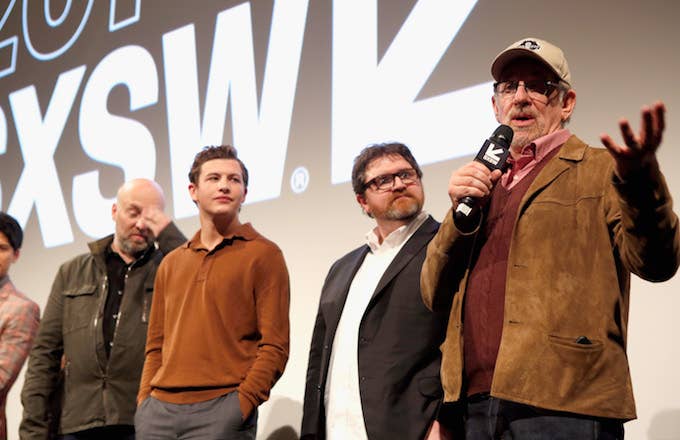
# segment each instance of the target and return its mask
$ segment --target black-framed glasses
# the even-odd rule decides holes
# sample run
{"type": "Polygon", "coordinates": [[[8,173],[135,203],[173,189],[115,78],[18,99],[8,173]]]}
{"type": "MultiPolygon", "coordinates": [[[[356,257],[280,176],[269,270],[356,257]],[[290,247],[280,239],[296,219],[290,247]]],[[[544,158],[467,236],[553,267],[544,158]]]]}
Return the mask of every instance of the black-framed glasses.
{"type": "Polygon", "coordinates": [[[520,80],[510,80],[508,81],[502,81],[494,83],[494,93],[504,98],[514,96],[520,86],[524,87],[527,94],[533,99],[539,99],[543,100],[550,97],[555,90],[562,90],[566,87],[560,82],[537,80],[524,81],[520,80]]]}
{"type": "Polygon", "coordinates": [[[418,181],[419,177],[417,171],[412,168],[404,169],[393,173],[385,174],[377,176],[370,180],[364,183],[364,189],[372,187],[377,191],[386,191],[391,190],[394,186],[395,178],[398,177],[406,185],[412,184],[418,181]]]}

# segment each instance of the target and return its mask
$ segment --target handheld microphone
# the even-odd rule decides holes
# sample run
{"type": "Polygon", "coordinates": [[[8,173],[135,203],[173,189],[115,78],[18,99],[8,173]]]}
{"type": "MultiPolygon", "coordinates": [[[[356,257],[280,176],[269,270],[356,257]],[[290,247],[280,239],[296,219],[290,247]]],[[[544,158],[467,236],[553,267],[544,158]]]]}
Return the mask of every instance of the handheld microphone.
{"type": "MultiPolygon", "coordinates": [[[[514,133],[511,127],[501,124],[493,133],[491,137],[485,141],[475,159],[483,164],[490,170],[505,170],[507,159],[510,153],[510,146],[514,133]]],[[[469,196],[461,198],[454,214],[455,225],[462,231],[472,231],[476,226],[479,220],[480,208],[478,204],[478,200],[469,196]]]]}

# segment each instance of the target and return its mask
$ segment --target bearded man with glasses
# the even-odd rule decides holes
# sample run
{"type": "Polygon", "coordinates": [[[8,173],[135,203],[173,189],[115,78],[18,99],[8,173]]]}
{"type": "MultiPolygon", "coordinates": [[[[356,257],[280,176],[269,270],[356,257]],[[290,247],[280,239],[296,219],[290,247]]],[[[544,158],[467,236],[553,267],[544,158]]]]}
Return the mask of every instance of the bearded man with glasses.
{"type": "Polygon", "coordinates": [[[619,122],[625,146],[617,144],[608,134],[600,137],[606,149],[589,147],[565,128],[577,101],[567,61],[561,49],[543,40],[528,37],[509,46],[496,57],[490,70],[496,82],[492,102],[497,121],[514,129],[509,171],[490,171],[478,162],[471,162],[452,173],[448,189],[452,207],[429,246],[421,280],[424,303],[436,313],[450,312],[447,338],[442,347],[442,379],[446,402],[456,402],[465,409],[465,439],[623,439],[623,422],[636,417],[626,350],[630,273],[653,282],[671,279],[680,264],[680,234],[670,195],[656,157],[664,126],[664,106],[660,102],[642,109],[642,128],[637,135],[626,120],[619,122]],[[459,201],[467,195],[486,203],[475,229],[463,228],[452,218],[459,201]]]}
{"type": "Polygon", "coordinates": [[[438,348],[445,334],[447,312],[431,313],[422,304],[419,281],[427,244],[440,224],[422,210],[424,201],[421,169],[407,147],[398,143],[375,145],[365,148],[354,161],[352,183],[356,198],[364,213],[375,220],[376,225],[366,236],[366,243],[335,262],[328,273],[322,291],[309,356],[301,435],[302,439],[365,439],[442,439],[446,433],[436,420],[443,395],[439,375],[441,355],[438,348]]]}

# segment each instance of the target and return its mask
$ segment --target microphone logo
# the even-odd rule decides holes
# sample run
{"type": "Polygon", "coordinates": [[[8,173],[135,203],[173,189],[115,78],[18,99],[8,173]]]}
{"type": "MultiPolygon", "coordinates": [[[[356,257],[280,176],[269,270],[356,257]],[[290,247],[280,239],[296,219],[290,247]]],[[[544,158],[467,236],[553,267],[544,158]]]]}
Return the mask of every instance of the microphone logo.
{"type": "MultiPolygon", "coordinates": [[[[494,132],[490,138],[485,140],[475,160],[482,163],[490,170],[498,169],[504,171],[506,167],[506,163],[510,152],[510,145],[514,134],[512,128],[506,125],[500,125],[494,132]]],[[[468,232],[473,230],[478,224],[481,212],[478,202],[473,198],[468,196],[462,198],[459,202],[454,214],[454,219],[457,226],[460,230],[468,232]]]]}
{"type": "Polygon", "coordinates": [[[485,152],[484,153],[483,158],[485,162],[488,162],[494,165],[494,167],[498,167],[500,160],[506,158],[504,154],[507,150],[501,147],[495,148],[497,147],[493,142],[489,142],[485,152]]]}

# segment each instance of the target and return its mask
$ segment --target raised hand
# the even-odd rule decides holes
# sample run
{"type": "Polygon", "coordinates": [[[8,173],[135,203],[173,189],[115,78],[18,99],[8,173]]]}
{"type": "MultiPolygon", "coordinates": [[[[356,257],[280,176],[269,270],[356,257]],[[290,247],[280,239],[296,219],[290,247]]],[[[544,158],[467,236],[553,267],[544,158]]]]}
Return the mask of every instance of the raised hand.
{"type": "Polygon", "coordinates": [[[603,144],[610,152],[616,162],[615,171],[618,177],[624,180],[628,177],[646,168],[659,166],[656,159],[656,152],[662,140],[662,136],[665,126],[665,105],[659,101],[651,106],[643,106],[641,110],[641,131],[636,135],[633,131],[627,119],[620,119],[619,124],[625,145],[618,144],[607,134],[602,134],[600,138],[603,144]]]}

